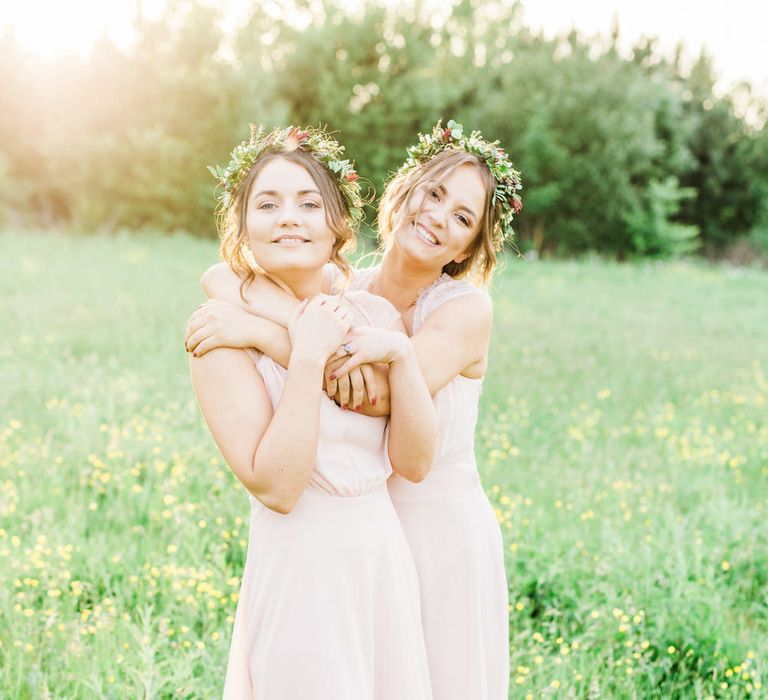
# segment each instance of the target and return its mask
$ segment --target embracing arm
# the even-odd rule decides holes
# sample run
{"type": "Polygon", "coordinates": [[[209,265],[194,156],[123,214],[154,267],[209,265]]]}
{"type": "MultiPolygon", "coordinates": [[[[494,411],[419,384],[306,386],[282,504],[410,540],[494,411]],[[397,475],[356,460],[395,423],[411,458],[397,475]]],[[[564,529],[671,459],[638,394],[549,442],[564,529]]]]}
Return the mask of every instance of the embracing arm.
{"type": "Polygon", "coordinates": [[[437,424],[433,401],[422,376],[414,350],[404,333],[403,341],[394,361],[389,366],[390,404],[390,429],[388,445],[388,453],[394,472],[411,481],[416,482],[423,480],[431,468],[434,459],[437,441],[437,424]]]}
{"type": "Polygon", "coordinates": [[[264,274],[257,272],[254,281],[244,289],[245,301],[240,294],[241,279],[234,273],[227,263],[221,262],[210,267],[202,276],[200,282],[202,288],[208,298],[216,298],[236,304],[250,313],[272,322],[285,329],[298,302],[270,280],[264,274]]]}
{"type": "MultiPolygon", "coordinates": [[[[287,366],[291,351],[291,345],[286,326],[298,302],[261,273],[257,273],[256,278],[244,291],[245,301],[240,294],[240,279],[226,263],[219,263],[206,270],[201,279],[201,286],[210,300],[195,312],[187,328],[187,345],[201,355],[212,347],[219,347],[234,343],[238,347],[256,347],[283,366],[287,366]]],[[[329,395],[336,398],[338,404],[370,416],[384,416],[390,413],[389,400],[388,371],[386,367],[365,365],[337,381],[328,379],[341,362],[337,360],[326,367],[326,383],[329,395]]]]}
{"type": "MultiPolygon", "coordinates": [[[[487,364],[487,355],[492,323],[492,308],[490,299],[486,295],[473,293],[445,303],[432,313],[422,327],[410,340],[420,370],[419,381],[424,381],[431,395],[435,394],[460,373],[470,377],[483,377],[487,364]]],[[[361,349],[347,359],[335,370],[335,374],[340,376],[356,367],[362,362],[371,361],[371,355],[364,341],[369,330],[356,326],[350,333],[351,346],[361,349]]],[[[390,394],[394,393],[390,374],[390,394]]]]}
{"type": "Polygon", "coordinates": [[[244,350],[221,348],[191,359],[191,370],[194,389],[206,421],[224,459],[249,492],[267,507],[279,513],[291,512],[307,483],[314,466],[317,445],[323,364],[315,359],[295,357],[291,359],[282,396],[274,413],[264,384],[254,364],[244,350]],[[296,425],[302,426],[302,440],[295,440],[296,425]]]}
{"type": "Polygon", "coordinates": [[[201,285],[210,301],[202,306],[191,318],[187,333],[188,345],[194,347],[198,338],[193,334],[199,330],[200,337],[205,336],[197,350],[198,354],[204,354],[211,346],[218,347],[225,343],[222,336],[237,328],[239,346],[257,348],[284,367],[288,366],[291,350],[291,344],[287,329],[288,322],[298,303],[262,275],[258,275],[256,280],[245,291],[246,301],[240,295],[240,279],[226,263],[219,263],[206,270],[201,279],[201,285]],[[216,304],[217,300],[233,305],[246,314],[216,304]]]}

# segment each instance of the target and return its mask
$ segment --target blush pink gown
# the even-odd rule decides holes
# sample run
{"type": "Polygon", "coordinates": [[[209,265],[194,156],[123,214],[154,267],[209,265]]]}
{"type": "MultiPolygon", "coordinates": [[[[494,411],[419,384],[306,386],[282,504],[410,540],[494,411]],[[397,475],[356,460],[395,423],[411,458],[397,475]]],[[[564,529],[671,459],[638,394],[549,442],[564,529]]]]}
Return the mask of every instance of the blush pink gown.
{"type": "MultiPolygon", "coordinates": [[[[339,408],[325,396],[321,402],[320,427],[316,464],[307,487],[290,515],[276,514],[252,497],[248,549],[233,631],[224,692],[224,700],[428,700],[432,698],[421,622],[418,582],[414,561],[385,484],[392,470],[386,454],[386,418],[372,418],[339,408]]],[[[363,292],[350,292],[347,296],[366,325],[389,327],[398,314],[387,302],[363,292]]],[[[267,357],[251,352],[275,408],[280,399],[287,371],[267,357]]],[[[296,426],[295,439],[302,440],[301,426],[296,426]]]]}
{"type": "MultiPolygon", "coordinates": [[[[508,587],[505,573],[502,534],[492,507],[481,485],[474,454],[474,439],[482,381],[458,375],[434,396],[439,429],[438,448],[431,471],[422,483],[414,484],[394,474],[389,480],[389,491],[415,559],[419,578],[423,624],[434,700],[507,700],[509,690],[509,648],[508,587]]],[[[414,313],[412,333],[416,334],[433,312],[443,304],[467,294],[484,294],[477,287],[444,274],[419,295],[414,313]]],[[[352,285],[353,289],[368,289],[375,278],[377,267],[357,271],[352,285]]]]}

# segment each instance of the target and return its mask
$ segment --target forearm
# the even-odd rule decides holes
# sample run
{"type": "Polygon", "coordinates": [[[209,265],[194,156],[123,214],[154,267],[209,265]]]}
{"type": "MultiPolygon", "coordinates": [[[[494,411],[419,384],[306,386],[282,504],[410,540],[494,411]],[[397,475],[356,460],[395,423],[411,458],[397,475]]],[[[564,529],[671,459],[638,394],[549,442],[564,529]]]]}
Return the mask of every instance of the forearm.
{"type": "Polygon", "coordinates": [[[270,320],[254,315],[251,321],[248,336],[249,342],[248,347],[256,348],[282,366],[287,368],[290,360],[292,347],[287,329],[270,320]]]}
{"type": "Polygon", "coordinates": [[[253,464],[254,477],[261,485],[261,490],[269,495],[271,502],[268,507],[287,514],[294,506],[307,484],[315,464],[318,438],[323,365],[314,359],[310,360],[300,357],[293,357],[290,362],[284,388],[279,403],[254,455],[253,464]],[[301,427],[300,440],[296,435],[297,426],[301,427]]]}
{"type": "Polygon", "coordinates": [[[388,452],[394,471],[405,478],[414,481],[421,481],[428,473],[434,459],[437,440],[437,423],[432,398],[421,374],[417,360],[410,343],[407,343],[401,358],[390,364],[389,377],[391,415],[388,452]]]}
{"type": "Polygon", "coordinates": [[[221,263],[209,269],[203,276],[201,280],[201,285],[208,298],[221,300],[236,304],[253,314],[286,328],[290,318],[298,302],[263,275],[259,273],[255,279],[243,289],[245,300],[240,293],[240,286],[241,280],[230,270],[226,264],[221,263]]]}

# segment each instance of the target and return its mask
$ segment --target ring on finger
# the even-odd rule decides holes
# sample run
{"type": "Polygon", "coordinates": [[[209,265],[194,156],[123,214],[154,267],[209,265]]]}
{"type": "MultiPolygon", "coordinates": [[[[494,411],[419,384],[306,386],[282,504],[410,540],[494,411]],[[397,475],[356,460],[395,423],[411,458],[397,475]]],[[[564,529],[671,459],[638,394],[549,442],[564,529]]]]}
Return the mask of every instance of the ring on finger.
{"type": "Polygon", "coordinates": [[[351,343],[347,343],[342,346],[342,347],[346,354],[346,355],[350,356],[352,353],[352,347],[351,343]]]}

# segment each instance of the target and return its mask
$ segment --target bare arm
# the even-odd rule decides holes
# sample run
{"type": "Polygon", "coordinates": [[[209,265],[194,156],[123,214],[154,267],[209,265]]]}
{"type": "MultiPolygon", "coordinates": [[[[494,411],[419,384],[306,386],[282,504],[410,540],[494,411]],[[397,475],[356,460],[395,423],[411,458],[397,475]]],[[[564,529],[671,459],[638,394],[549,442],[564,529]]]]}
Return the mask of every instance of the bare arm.
{"type": "Polygon", "coordinates": [[[432,396],[459,374],[471,377],[482,377],[487,367],[487,356],[492,326],[492,307],[490,299],[485,295],[473,293],[448,301],[434,311],[415,335],[411,339],[422,374],[432,396]]]}
{"type": "Polygon", "coordinates": [[[220,348],[190,361],[193,385],[206,422],[224,459],[247,490],[267,507],[279,513],[290,512],[307,483],[313,467],[317,445],[322,364],[297,360],[289,370],[283,395],[274,415],[267,391],[250,357],[242,350],[220,348]],[[302,440],[295,440],[295,425],[302,425],[302,440]],[[316,391],[306,391],[307,384],[316,386],[316,391]]]}
{"type": "MultiPolygon", "coordinates": [[[[460,373],[470,377],[482,377],[487,365],[487,355],[492,323],[492,306],[489,298],[479,294],[470,294],[445,303],[432,313],[417,333],[410,339],[420,371],[432,396],[460,373]]],[[[339,376],[363,362],[370,361],[370,357],[365,353],[356,352],[335,371],[339,376]]],[[[351,332],[352,345],[357,345],[357,333],[365,333],[364,329],[353,328],[351,332]]],[[[390,382],[390,393],[394,393],[390,382]]]]}
{"type": "Polygon", "coordinates": [[[349,314],[318,300],[310,303],[292,326],[296,348],[291,357],[281,398],[274,413],[265,386],[251,360],[243,350],[222,348],[190,361],[193,385],[206,421],[224,458],[247,489],[267,507],[280,513],[290,512],[306,486],[314,466],[318,437],[323,368],[328,357],[352,323],[349,314]],[[296,426],[301,426],[301,439],[296,439],[296,426]]]}
{"type": "Polygon", "coordinates": [[[403,335],[403,342],[395,360],[389,366],[390,402],[391,409],[388,454],[394,471],[410,481],[419,482],[428,474],[434,460],[437,441],[437,422],[432,398],[422,376],[414,350],[406,335],[403,335]]]}
{"type": "Polygon", "coordinates": [[[201,286],[208,298],[215,298],[239,305],[244,309],[285,329],[298,302],[262,274],[257,273],[255,280],[244,289],[245,301],[240,294],[240,279],[227,264],[222,262],[212,266],[201,277],[201,286]]]}
{"type": "Polygon", "coordinates": [[[208,298],[229,303],[248,313],[237,316],[230,311],[227,318],[220,307],[213,306],[213,314],[207,312],[212,309],[198,309],[198,318],[193,314],[187,329],[187,345],[195,347],[195,340],[202,345],[197,352],[202,355],[208,348],[203,344],[210,337],[209,345],[221,346],[217,342],[224,331],[235,327],[245,346],[257,348],[283,366],[287,367],[291,351],[291,344],[287,329],[288,322],[298,303],[261,274],[245,291],[246,301],[240,295],[240,279],[226,263],[219,263],[206,270],[201,279],[201,285],[208,298]],[[201,341],[193,334],[202,332],[211,334],[201,341]]]}
{"type": "MultiPolygon", "coordinates": [[[[260,273],[244,291],[245,301],[240,294],[240,279],[226,263],[219,263],[206,270],[201,279],[201,286],[211,301],[199,308],[191,318],[187,328],[187,347],[201,354],[210,348],[234,343],[238,347],[256,347],[283,366],[287,366],[291,350],[290,340],[285,327],[298,302],[260,273]],[[216,305],[217,301],[227,302],[248,314],[238,313],[216,305]]],[[[383,416],[390,414],[389,399],[388,368],[382,365],[362,366],[359,371],[347,374],[340,382],[327,380],[340,361],[326,367],[326,382],[332,385],[328,392],[342,406],[370,416],[383,416]]]]}

